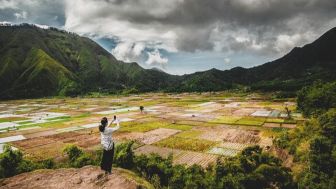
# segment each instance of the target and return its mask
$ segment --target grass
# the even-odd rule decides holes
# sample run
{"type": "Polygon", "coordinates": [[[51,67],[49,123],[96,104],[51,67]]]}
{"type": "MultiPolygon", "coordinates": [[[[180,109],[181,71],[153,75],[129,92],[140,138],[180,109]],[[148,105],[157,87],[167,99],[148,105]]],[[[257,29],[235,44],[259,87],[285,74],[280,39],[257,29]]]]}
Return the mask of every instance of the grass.
{"type": "Polygon", "coordinates": [[[63,119],[55,121],[54,121],[43,123],[38,123],[30,125],[28,126],[31,127],[37,126],[44,127],[48,127],[57,128],[67,126],[67,124],[66,123],[73,120],[72,118],[65,118],[67,119],[63,119]]]}
{"type": "Polygon", "coordinates": [[[88,117],[92,114],[89,112],[85,113],[83,113],[79,115],[73,116],[75,118],[83,118],[88,117]]]}
{"type": "Polygon", "coordinates": [[[189,138],[193,139],[198,138],[199,134],[200,136],[202,132],[200,131],[194,130],[190,130],[192,131],[188,131],[182,132],[176,135],[178,137],[185,138],[189,138]]]}
{"type": "Polygon", "coordinates": [[[22,125],[34,123],[35,122],[29,121],[25,121],[21,122],[17,123],[17,124],[22,125]]]}
{"type": "Polygon", "coordinates": [[[23,120],[27,120],[27,118],[23,117],[6,117],[4,118],[0,118],[0,123],[7,122],[19,121],[23,120]]]}
{"type": "Polygon", "coordinates": [[[165,128],[170,124],[166,122],[162,122],[156,121],[154,122],[146,122],[138,124],[135,123],[137,122],[130,122],[127,124],[121,126],[120,131],[129,132],[145,132],[159,128],[165,128]]]}
{"type": "Polygon", "coordinates": [[[265,118],[257,118],[249,117],[245,117],[241,119],[234,123],[238,125],[254,126],[262,126],[264,124],[265,120],[265,118]]]}
{"type": "Polygon", "coordinates": [[[176,124],[180,124],[194,126],[199,126],[208,127],[217,126],[215,125],[219,123],[217,123],[197,121],[185,120],[180,120],[182,121],[177,121],[176,124]]]}
{"type": "Polygon", "coordinates": [[[46,119],[49,121],[58,120],[68,119],[72,117],[68,116],[61,116],[59,117],[55,117],[46,119]]]}
{"type": "Polygon", "coordinates": [[[192,151],[203,152],[207,151],[211,148],[215,146],[217,143],[212,141],[204,140],[197,139],[185,138],[174,136],[160,141],[154,144],[155,145],[162,147],[185,150],[192,151]]]}
{"type": "Polygon", "coordinates": [[[263,137],[277,137],[281,135],[283,131],[284,132],[288,130],[287,128],[283,128],[279,127],[279,128],[263,129],[262,132],[261,131],[263,137]]]}
{"type": "Polygon", "coordinates": [[[180,130],[183,131],[187,131],[193,128],[194,127],[190,125],[176,124],[168,124],[170,125],[163,126],[163,128],[174,129],[180,130]]]}
{"type": "Polygon", "coordinates": [[[216,123],[231,124],[235,124],[239,119],[240,121],[241,117],[231,116],[222,116],[218,117],[218,118],[211,121],[209,122],[212,123],[216,123]]]}
{"type": "Polygon", "coordinates": [[[193,101],[195,100],[189,100],[191,101],[185,100],[178,100],[180,101],[176,101],[168,103],[168,105],[173,106],[182,107],[186,107],[195,105],[200,104],[208,101],[205,100],[197,101],[198,100],[193,101]]]}
{"type": "Polygon", "coordinates": [[[290,119],[285,119],[283,123],[288,124],[295,124],[298,122],[296,120],[290,119]]]}
{"type": "Polygon", "coordinates": [[[265,122],[272,123],[284,123],[284,119],[276,118],[267,118],[265,122]]]}
{"type": "Polygon", "coordinates": [[[143,188],[150,189],[154,189],[154,188],[149,182],[135,174],[134,172],[124,169],[120,168],[113,168],[116,170],[122,175],[131,180],[136,182],[137,184],[137,188],[143,188]]]}

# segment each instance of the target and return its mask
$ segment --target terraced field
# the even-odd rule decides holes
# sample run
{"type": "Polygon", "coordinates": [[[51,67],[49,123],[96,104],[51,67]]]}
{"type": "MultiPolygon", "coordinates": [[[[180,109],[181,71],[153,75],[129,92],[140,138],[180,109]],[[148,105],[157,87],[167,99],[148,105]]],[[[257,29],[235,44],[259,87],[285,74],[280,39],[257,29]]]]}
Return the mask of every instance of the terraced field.
{"type": "Polygon", "coordinates": [[[116,114],[121,122],[121,128],[112,135],[117,142],[132,141],[138,142],[134,149],[137,154],[157,153],[163,156],[173,153],[174,163],[190,165],[196,163],[205,166],[216,161],[218,156],[234,156],[246,147],[251,145],[272,146],[272,138],[282,129],[292,129],[302,122],[302,116],[295,109],[295,103],[290,99],[272,101],[270,97],[256,94],[251,95],[243,94],[214,93],[192,94],[171,94],[149,93],[148,94],[125,96],[108,96],[93,98],[60,98],[4,101],[0,102],[0,146],[8,144],[23,151],[26,155],[36,159],[55,158],[63,158],[62,149],[68,144],[75,144],[87,150],[92,150],[100,148],[100,135],[97,127],[102,117],[112,118],[116,114]],[[292,120],[287,118],[285,106],[293,111],[292,120]],[[143,113],[139,109],[140,105],[145,107],[143,113]]]}

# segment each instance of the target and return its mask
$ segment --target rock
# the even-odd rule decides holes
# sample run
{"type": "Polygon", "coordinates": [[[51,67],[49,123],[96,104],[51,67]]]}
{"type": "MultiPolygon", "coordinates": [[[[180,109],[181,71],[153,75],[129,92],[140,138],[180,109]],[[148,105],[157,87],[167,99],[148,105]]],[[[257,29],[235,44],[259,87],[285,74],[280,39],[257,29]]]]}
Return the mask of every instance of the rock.
{"type": "Polygon", "coordinates": [[[99,167],[93,166],[87,166],[77,169],[73,168],[63,169],[47,170],[49,169],[40,170],[32,171],[34,172],[25,173],[8,178],[0,180],[0,189],[15,189],[19,188],[30,189],[40,189],[44,188],[53,189],[69,189],[73,188],[86,189],[107,188],[126,189],[135,189],[140,187],[145,188],[153,188],[148,182],[140,178],[130,171],[118,168],[113,168],[113,174],[109,175],[105,175],[104,171],[101,171],[99,167]]]}

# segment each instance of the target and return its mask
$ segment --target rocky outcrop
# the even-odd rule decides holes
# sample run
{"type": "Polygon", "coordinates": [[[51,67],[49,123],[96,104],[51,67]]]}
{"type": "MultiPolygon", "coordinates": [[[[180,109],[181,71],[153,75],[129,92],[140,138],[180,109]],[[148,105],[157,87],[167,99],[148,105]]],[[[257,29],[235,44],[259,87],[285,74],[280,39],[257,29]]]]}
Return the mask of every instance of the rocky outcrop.
{"type": "Polygon", "coordinates": [[[148,188],[153,188],[149,183],[142,179],[138,177],[133,173],[129,171],[122,169],[117,168],[113,169],[113,173],[109,175],[105,175],[103,171],[101,171],[99,167],[93,166],[87,166],[78,169],[72,168],[63,169],[47,170],[39,170],[14,176],[14,177],[3,179],[0,182],[0,189],[18,189],[16,188],[24,189],[38,189],[42,188],[57,189],[67,189],[71,188],[82,189],[95,189],[100,188],[125,189],[148,188]]]}

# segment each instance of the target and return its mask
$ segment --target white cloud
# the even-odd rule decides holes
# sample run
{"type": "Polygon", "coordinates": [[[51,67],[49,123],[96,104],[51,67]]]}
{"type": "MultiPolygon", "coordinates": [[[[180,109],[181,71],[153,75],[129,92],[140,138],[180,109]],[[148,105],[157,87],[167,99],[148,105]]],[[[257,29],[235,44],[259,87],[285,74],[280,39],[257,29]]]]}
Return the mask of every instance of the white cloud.
{"type": "Polygon", "coordinates": [[[36,26],[42,29],[49,29],[50,27],[46,25],[34,24],[36,26]]]}
{"type": "Polygon", "coordinates": [[[314,37],[316,36],[310,32],[305,32],[307,33],[303,33],[297,34],[299,33],[292,35],[281,35],[277,36],[275,44],[275,48],[278,52],[282,54],[287,53],[288,50],[296,46],[300,46],[304,44],[308,41],[311,41],[311,39],[315,39],[311,36],[315,36],[314,37]]]}
{"type": "Polygon", "coordinates": [[[112,49],[111,53],[118,59],[127,62],[134,62],[139,61],[140,58],[145,48],[144,44],[140,43],[126,42],[121,42],[113,49],[112,49]]]}
{"type": "Polygon", "coordinates": [[[224,57],[224,63],[227,64],[231,63],[231,59],[226,57],[225,59],[224,57]]]}
{"type": "Polygon", "coordinates": [[[168,59],[163,57],[162,56],[159,51],[159,50],[156,49],[155,51],[151,52],[147,52],[148,56],[148,58],[146,62],[146,64],[151,65],[158,65],[163,66],[167,64],[168,63],[168,59]]]}
{"type": "Polygon", "coordinates": [[[0,0],[0,9],[6,9],[10,8],[11,9],[15,9],[17,7],[17,3],[15,1],[7,0],[0,0]]]}
{"type": "Polygon", "coordinates": [[[11,26],[14,24],[11,22],[5,21],[1,21],[3,22],[0,22],[0,26],[11,26]]]}
{"type": "Polygon", "coordinates": [[[17,20],[22,19],[26,19],[27,17],[27,12],[25,11],[20,12],[22,13],[16,12],[18,13],[14,13],[14,17],[15,16],[17,20]]]}
{"type": "Polygon", "coordinates": [[[151,23],[149,28],[148,24],[135,23],[124,18],[125,14],[149,14],[149,16],[159,18],[169,13],[171,8],[177,5],[171,2],[150,0],[144,1],[137,1],[137,3],[130,1],[119,3],[114,1],[110,2],[106,1],[72,0],[70,1],[66,1],[65,15],[66,15],[65,29],[82,34],[95,34],[104,37],[118,38],[121,41],[125,41],[136,44],[141,43],[150,48],[163,48],[168,51],[173,52],[177,51],[175,43],[176,37],[176,32],[159,23],[151,23]],[[150,7],[147,3],[151,3],[150,7]]]}

